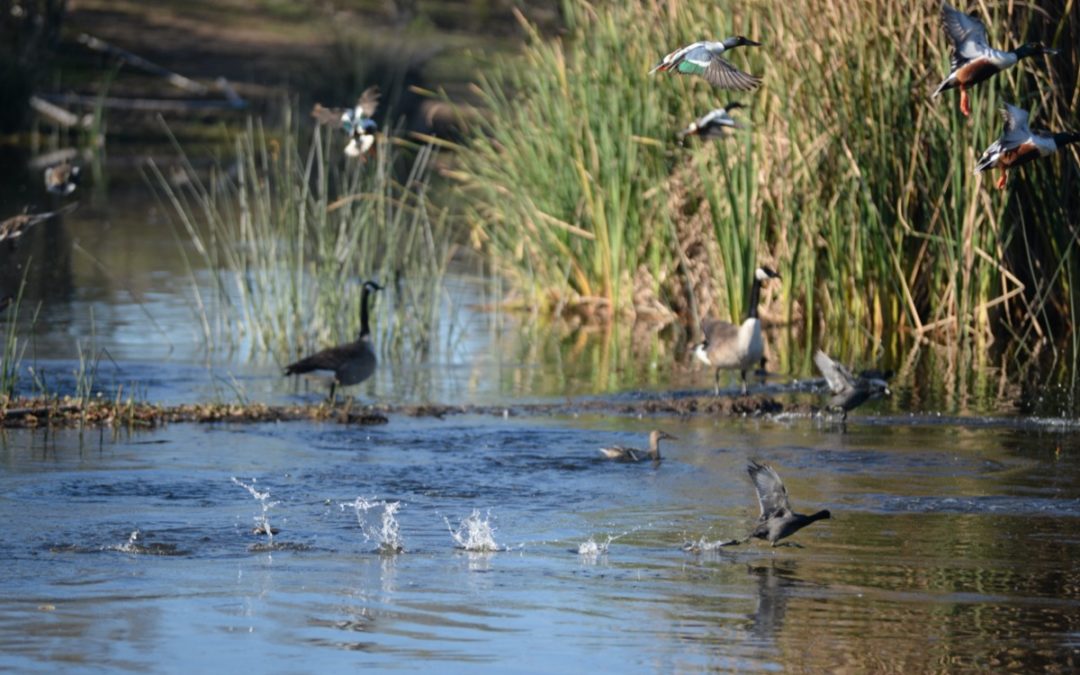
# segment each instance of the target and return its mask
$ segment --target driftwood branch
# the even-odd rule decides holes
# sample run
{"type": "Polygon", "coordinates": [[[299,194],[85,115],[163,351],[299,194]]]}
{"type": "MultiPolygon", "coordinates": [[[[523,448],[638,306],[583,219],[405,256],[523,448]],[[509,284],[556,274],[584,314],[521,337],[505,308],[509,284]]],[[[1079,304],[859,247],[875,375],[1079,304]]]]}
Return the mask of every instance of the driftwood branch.
{"type": "Polygon", "coordinates": [[[118,58],[128,64],[145,71],[162,77],[174,86],[186,91],[200,95],[208,94],[208,88],[204,85],[167,69],[133,53],[112,45],[100,39],[84,33],[78,37],[78,41],[89,49],[105,53],[118,58]]]}
{"type": "Polygon", "coordinates": [[[165,99],[101,97],[72,94],[43,94],[42,98],[55,103],[66,105],[92,107],[100,104],[105,109],[160,113],[200,113],[210,111],[225,111],[237,109],[234,105],[227,101],[219,100],[165,99]]]}
{"type": "Polygon", "coordinates": [[[41,116],[60,126],[68,128],[77,126],[88,128],[92,122],[92,115],[86,114],[81,117],[37,96],[32,96],[29,101],[30,107],[41,116]]]}

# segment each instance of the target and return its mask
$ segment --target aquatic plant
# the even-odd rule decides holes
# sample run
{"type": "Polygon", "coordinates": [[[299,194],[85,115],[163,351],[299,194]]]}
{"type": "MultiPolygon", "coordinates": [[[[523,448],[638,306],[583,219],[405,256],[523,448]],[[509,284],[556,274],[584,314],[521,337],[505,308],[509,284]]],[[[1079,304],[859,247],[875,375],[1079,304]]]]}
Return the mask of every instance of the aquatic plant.
{"type": "Polygon", "coordinates": [[[446,209],[434,207],[429,196],[428,169],[435,153],[431,146],[413,147],[382,135],[371,160],[358,162],[343,158],[339,135],[316,129],[309,139],[288,119],[282,131],[272,133],[253,120],[234,137],[231,161],[220,164],[207,179],[198,173],[176,143],[183,170],[168,177],[153,161],[148,168],[153,185],[177,221],[181,253],[189,273],[192,298],[208,349],[223,346],[253,355],[270,354],[283,363],[318,348],[355,339],[360,328],[360,287],[365,279],[378,279],[389,287],[375,306],[375,342],[391,353],[425,353],[439,334],[444,276],[454,248],[446,209]],[[205,275],[209,275],[211,295],[204,298],[205,275]]]}
{"type": "MultiPolygon", "coordinates": [[[[789,323],[807,361],[823,327],[836,345],[866,345],[915,337],[981,345],[1006,334],[1028,342],[1072,323],[1077,310],[1071,282],[1080,269],[1072,252],[1080,195],[1061,186],[1075,184],[1080,174],[1076,149],[1026,170],[1009,191],[997,193],[971,172],[975,155],[1001,132],[996,110],[1002,100],[1023,101],[1047,127],[1072,128],[1067,97],[1078,70],[1077,54],[1010,71],[974,93],[975,113],[970,124],[955,114],[954,102],[928,100],[946,66],[949,46],[940,29],[939,0],[925,0],[902,8],[874,1],[779,3],[590,2],[566,0],[566,36],[546,39],[523,20],[528,42],[520,56],[501,60],[477,85],[489,113],[460,151],[461,169],[451,174],[464,187],[474,241],[522,293],[554,310],[582,304],[610,310],[580,314],[659,316],[673,310],[691,324],[705,314],[739,318],[757,261],[774,264],[786,278],[765,317],[789,323]],[[690,78],[650,79],[645,72],[669,47],[700,39],[703,25],[713,37],[744,33],[766,44],[738,55],[738,65],[765,78],[755,93],[728,97],[746,103],[751,130],[721,142],[677,144],[676,130],[718,103],[718,93],[690,78]]],[[[1039,38],[1058,45],[1076,44],[1080,7],[1070,4],[1058,15],[1010,4],[989,11],[987,23],[1004,43],[1039,38]]]]}

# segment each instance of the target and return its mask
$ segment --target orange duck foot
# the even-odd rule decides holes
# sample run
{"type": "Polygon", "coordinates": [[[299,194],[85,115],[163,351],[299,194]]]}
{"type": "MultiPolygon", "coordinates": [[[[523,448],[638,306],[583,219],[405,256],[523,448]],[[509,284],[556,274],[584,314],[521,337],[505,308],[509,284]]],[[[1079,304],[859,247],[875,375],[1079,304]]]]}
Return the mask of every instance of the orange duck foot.
{"type": "Polygon", "coordinates": [[[965,90],[961,89],[960,109],[964,116],[966,117],[970,116],[971,112],[970,103],[968,94],[965,90]]]}
{"type": "Polygon", "coordinates": [[[999,190],[1004,188],[1006,184],[1007,180],[1007,171],[1003,169],[999,178],[996,184],[996,186],[999,190]]]}

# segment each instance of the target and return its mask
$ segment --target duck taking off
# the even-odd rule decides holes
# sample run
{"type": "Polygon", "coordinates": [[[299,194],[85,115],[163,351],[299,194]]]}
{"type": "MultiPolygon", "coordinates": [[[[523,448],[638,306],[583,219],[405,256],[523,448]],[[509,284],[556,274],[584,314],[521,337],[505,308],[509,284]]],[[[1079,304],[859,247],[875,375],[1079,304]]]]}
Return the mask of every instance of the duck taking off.
{"type": "Polygon", "coordinates": [[[761,83],[761,78],[753,76],[739,70],[720,55],[738,46],[761,46],[761,43],[750,40],[743,36],[734,36],[718,42],[710,41],[700,41],[680,48],[667,55],[648,72],[675,72],[702,76],[713,85],[720,88],[747,91],[754,89],[761,83]]]}
{"type": "Polygon", "coordinates": [[[747,468],[748,472],[757,492],[760,510],[759,518],[754,528],[743,542],[748,541],[752,538],[767,540],[772,546],[776,546],[778,541],[787,537],[818,520],[831,518],[829,510],[822,510],[808,516],[792,512],[786,489],[781,479],[772,467],[751,460],[747,468]]]}
{"type": "Polygon", "coordinates": [[[999,167],[1001,175],[996,185],[1000,190],[1005,187],[1007,180],[1007,170],[1053,154],[1067,145],[1073,143],[1080,142],[1080,133],[1070,132],[1055,133],[1029,130],[1029,112],[1007,103],[1001,108],[1005,126],[1001,136],[986,149],[976,164],[975,173],[999,167]]]}
{"type": "Polygon", "coordinates": [[[377,126],[372,118],[378,106],[381,95],[377,86],[373,86],[364,90],[353,108],[345,109],[324,107],[317,102],[310,113],[318,124],[327,126],[334,129],[341,129],[350,139],[344,150],[346,156],[353,158],[365,158],[374,145],[377,126]]]}
{"type": "Polygon", "coordinates": [[[676,440],[678,438],[658,429],[653,429],[649,435],[649,451],[620,446],[605,447],[600,449],[601,454],[608,459],[624,462],[639,462],[650,460],[658,463],[661,459],[659,441],[663,439],[676,440]]]}
{"type": "Polygon", "coordinates": [[[749,298],[748,317],[739,325],[719,320],[706,321],[702,323],[703,341],[695,346],[693,353],[698,360],[716,369],[714,394],[720,396],[720,370],[739,370],[741,375],[742,393],[747,394],[747,371],[757,366],[763,358],[764,348],[758,311],[761,285],[769,279],[780,278],[780,275],[768,267],[763,266],[756,269],[749,298]]]}
{"type": "Polygon", "coordinates": [[[328,348],[288,365],[283,373],[287,376],[317,371],[328,371],[334,373],[329,396],[329,401],[334,402],[337,386],[349,386],[358,384],[366,380],[374,373],[377,363],[376,355],[370,343],[369,308],[369,294],[384,288],[372,281],[366,281],[363,286],[361,301],[361,327],[358,339],[353,342],[328,348]]]}
{"type": "Polygon", "coordinates": [[[1040,43],[1028,43],[1010,51],[1000,51],[989,46],[985,25],[973,14],[965,14],[943,1],[941,15],[942,24],[953,46],[950,73],[934,92],[932,97],[936,97],[944,91],[958,87],[961,93],[960,108],[964,116],[969,116],[971,111],[967,89],[1017,64],[1021,59],[1045,54],[1056,55],[1057,50],[1047,48],[1040,43]]]}
{"type": "Polygon", "coordinates": [[[680,141],[689,135],[696,135],[701,138],[708,140],[721,138],[726,135],[726,129],[734,129],[743,128],[742,124],[732,118],[730,114],[733,110],[743,107],[740,102],[729,102],[725,107],[717,108],[709,112],[692,123],[685,129],[679,133],[680,141]]]}
{"type": "Polygon", "coordinates": [[[827,408],[841,412],[842,420],[846,420],[847,413],[868,400],[891,395],[887,382],[877,378],[852,375],[848,369],[833,360],[819,349],[814,356],[814,362],[825,378],[832,394],[827,408]]]}

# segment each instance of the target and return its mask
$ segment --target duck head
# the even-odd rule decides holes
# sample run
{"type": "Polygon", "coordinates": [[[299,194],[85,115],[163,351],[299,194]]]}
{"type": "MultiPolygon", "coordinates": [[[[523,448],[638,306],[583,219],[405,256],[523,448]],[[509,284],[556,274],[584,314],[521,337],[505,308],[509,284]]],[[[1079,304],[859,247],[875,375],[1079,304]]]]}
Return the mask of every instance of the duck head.
{"type": "Polygon", "coordinates": [[[722,43],[726,49],[729,49],[741,46],[761,46],[761,43],[749,39],[744,36],[735,36],[724,39],[722,43]]]}
{"type": "Polygon", "coordinates": [[[1053,133],[1053,139],[1056,145],[1060,148],[1072,143],[1080,142],[1080,133],[1074,132],[1053,133]]]}
{"type": "Polygon", "coordinates": [[[1046,47],[1041,43],[1026,43],[1012,52],[1020,59],[1037,56],[1045,54],[1050,55],[1057,55],[1059,50],[1046,47]]]}
{"type": "Polygon", "coordinates": [[[746,107],[738,101],[730,101],[724,106],[724,110],[729,113],[733,110],[746,107]]]}

